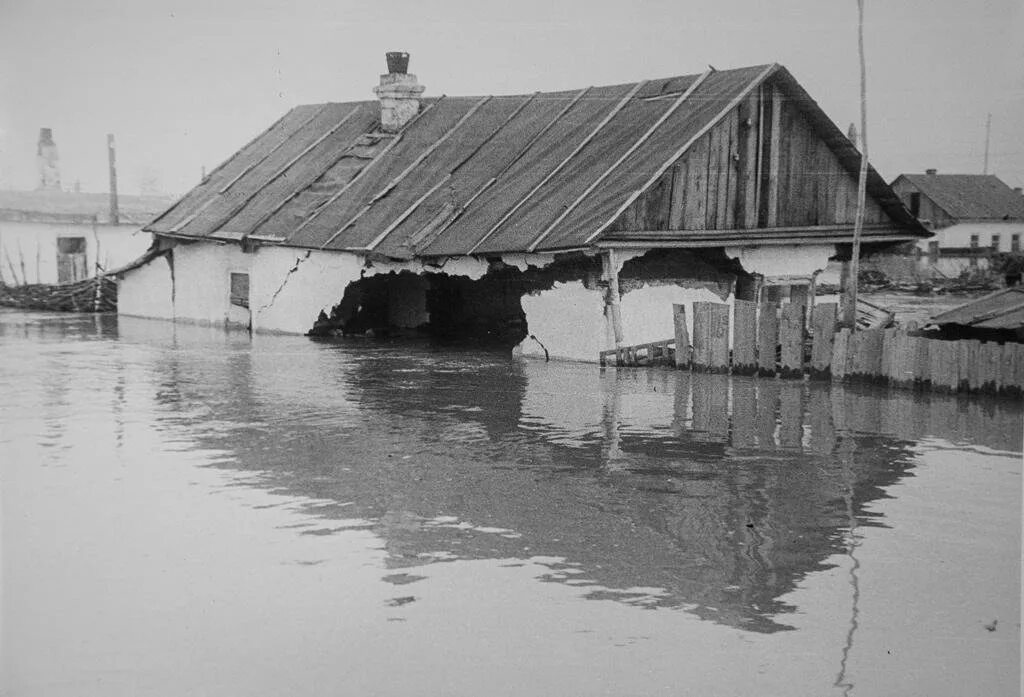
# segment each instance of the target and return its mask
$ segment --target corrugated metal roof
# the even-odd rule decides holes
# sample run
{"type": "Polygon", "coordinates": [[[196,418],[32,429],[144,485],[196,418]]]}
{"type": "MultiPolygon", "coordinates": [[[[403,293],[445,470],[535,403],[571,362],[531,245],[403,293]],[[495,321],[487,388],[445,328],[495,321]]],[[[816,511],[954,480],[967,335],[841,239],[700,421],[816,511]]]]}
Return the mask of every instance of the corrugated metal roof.
{"type": "Polygon", "coordinates": [[[951,324],[991,329],[1016,329],[1024,327],[1024,287],[1014,286],[988,295],[934,316],[929,322],[940,325],[951,324]]]}
{"type": "Polygon", "coordinates": [[[1024,196],[1014,192],[1010,187],[994,175],[960,174],[901,174],[900,177],[905,178],[954,219],[991,220],[1024,220],[1024,196]]]}
{"type": "MultiPolygon", "coordinates": [[[[835,141],[838,156],[855,173],[860,156],[781,66],[769,65],[563,92],[497,97],[445,97],[424,100],[419,115],[395,135],[378,132],[379,105],[377,101],[297,107],[230,159],[147,229],[187,237],[253,238],[304,248],[372,251],[396,258],[570,249],[593,244],[623,208],[635,198],[699,136],[706,132],[736,103],[770,76],[778,79],[806,109],[820,113],[816,126],[835,141]]],[[[873,169],[869,183],[895,221],[916,230],[917,224],[873,169]]]]}

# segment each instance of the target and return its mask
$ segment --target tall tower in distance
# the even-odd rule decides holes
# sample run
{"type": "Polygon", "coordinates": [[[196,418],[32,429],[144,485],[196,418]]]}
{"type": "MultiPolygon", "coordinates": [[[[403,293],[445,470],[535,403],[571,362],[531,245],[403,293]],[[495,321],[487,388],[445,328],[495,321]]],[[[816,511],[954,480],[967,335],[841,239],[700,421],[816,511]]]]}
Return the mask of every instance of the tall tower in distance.
{"type": "Polygon", "coordinates": [[[37,147],[37,165],[38,169],[37,190],[46,190],[61,191],[61,186],[58,149],[53,139],[52,128],[42,127],[40,131],[37,147]]]}

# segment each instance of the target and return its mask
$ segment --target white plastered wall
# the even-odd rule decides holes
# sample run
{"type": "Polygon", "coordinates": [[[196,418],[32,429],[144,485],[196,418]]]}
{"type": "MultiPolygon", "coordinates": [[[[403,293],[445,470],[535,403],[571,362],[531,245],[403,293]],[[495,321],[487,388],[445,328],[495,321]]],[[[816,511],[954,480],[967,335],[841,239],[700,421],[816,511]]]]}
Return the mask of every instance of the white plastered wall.
{"type": "Polygon", "coordinates": [[[364,258],[355,254],[268,246],[260,248],[253,254],[253,271],[250,280],[250,308],[253,313],[253,331],[303,334],[310,330],[321,311],[328,312],[340,302],[348,285],[359,280],[364,258]]]}
{"type": "MultiPolygon", "coordinates": [[[[606,318],[603,290],[587,290],[581,282],[555,284],[551,290],[523,297],[522,302],[530,335],[516,349],[518,354],[544,358],[543,344],[551,358],[596,362],[600,351],[615,346],[606,318]]],[[[622,294],[620,304],[624,346],[674,338],[673,304],[685,304],[688,330],[692,338],[693,302],[727,303],[732,311],[734,296],[731,292],[724,298],[709,285],[695,280],[692,284],[649,284],[622,294]]],[[[782,245],[725,249],[727,255],[738,259],[745,270],[768,277],[787,276],[810,276],[826,267],[829,257],[835,253],[833,245],[782,245]]],[[[649,250],[639,250],[629,255],[622,255],[617,260],[620,267],[629,258],[641,255],[649,250]]]]}
{"type": "MultiPolygon", "coordinates": [[[[425,266],[419,262],[366,264],[364,256],[347,253],[268,246],[246,253],[237,244],[200,243],[180,244],[173,249],[173,280],[170,266],[161,258],[125,274],[119,290],[119,313],[128,316],[168,319],[198,324],[247,327],[251,319],[252,331],[303,334],[312,327],[321,311],[327,313],[340,302],[348,285],[363,277],[405,271],[416,273],[439,272],[478,279],[487,272],[487,261],[472,259],[452,259],[440,266],[425,266]],[[249,274],[250,294],[248,309],[230,305],[230,276],[232,272],[249,274]]],[[[402,319],[407,325],[416,326],[425,320],[425,284],[408,284],[406,295],[416,301],[402,319]]]]}
{"type": "Polygon", "coordinates": [[[1024,239],[1024,222],[967,222],[958,224],[936,231],[934,237],[918,241],[917,247],[927,253],[930,242],[938,242],[940,248],[969,248],[972,235],[978,235],[978,246],[987,249],[993,247],[993,236],[998,235],[998,252],[1011,252],[1012,235],[1021,235],[1024,239]]]}
{"type": "Polygon", "coordinates": [[[148,248],[151,240],[150,235],[141,232],[134,225],[113,225],[35,222],[16,222],[0,221],[0,280],[7,284],[30,283],[58,283],[57,237],[85,238],[87,276],[95,275],[97,261],[105,272],[125,265],[141,256],[148,248]]]}

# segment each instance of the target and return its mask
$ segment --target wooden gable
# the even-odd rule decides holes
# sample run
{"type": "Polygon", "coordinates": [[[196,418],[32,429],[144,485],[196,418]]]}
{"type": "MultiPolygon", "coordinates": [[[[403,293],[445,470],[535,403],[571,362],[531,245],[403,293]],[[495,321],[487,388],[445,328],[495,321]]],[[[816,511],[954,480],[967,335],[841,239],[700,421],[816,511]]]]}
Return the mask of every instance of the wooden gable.
{"type": "MultiPolygon", "coordinates": [[[[797,102],[787,97],[779,87],[768,82],[752,92],[696,143],[613,223],[609,231],[720,231],[855,225],[858,173],[849,171],[812,126],[797,102]]],[[[864,225],[878,225],[891,222],[881,206],[868,195],[864,225]]]]}

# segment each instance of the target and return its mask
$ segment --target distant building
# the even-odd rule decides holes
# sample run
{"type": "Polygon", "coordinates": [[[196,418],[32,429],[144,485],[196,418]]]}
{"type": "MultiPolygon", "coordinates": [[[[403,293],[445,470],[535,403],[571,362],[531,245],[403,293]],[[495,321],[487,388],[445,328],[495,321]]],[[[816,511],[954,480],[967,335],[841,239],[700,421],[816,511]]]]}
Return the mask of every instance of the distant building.
{"type": "Polygon", "coordinates": [[[38,171],[37,190],[48,191],[61,191],[61,181],[59,165],[59,157],[57,147],[53,139],[52,128],[40,128],[40,133],[37,145],[37,167],[38,171]]]}
{"type": "Polygon", "coordinates": [[[7,285],[67,283],[93,276],[97,270],[107,271],[129,263],[144,253],[150,244],[150,235],[139,232],[142,226],[170,204],[171,200],[163,197],[120,196],[118,222],[111,223],[109,197],[107,193],[78,193],[55,190],[20,191],[0,190],[0,281],[7,285]]]}
{"type": "Polygon", "coordinates": [[[936,170],[930,169],[923,174],[902,174],[893,181],[891,186],[911,213],[936,234],[932,239],[918,241],[917,246],[923,255],[922,261],[946,275],[956,275],[966,269],[987,267],[989,256],[997,252],[1020,252],[1024,233],[1024,196],[1020,188],[1012,189],[994,175],[958,174],[938,174],[936,170]]]}
{"type": "MultiPolygon", "coordinates": [[[[807,290],[830,259],[850,259],[861,154],[784,67],[774,64],[561,92],[514,96],[430,97],[393,54],[372,101],[297,106],[215,170],[174,206],[146,226],[169,259],[136,269],[123,277],[119,311],[124,314],[292,333],[415,329],[473,339],[499,337],[526,353],[595,361],[601,349],[673,337],[672,305],[761,297],[814,298],[807,290]]],[[[868,171],[864,251],[929,236],[874,170],[868,171]]]]}

